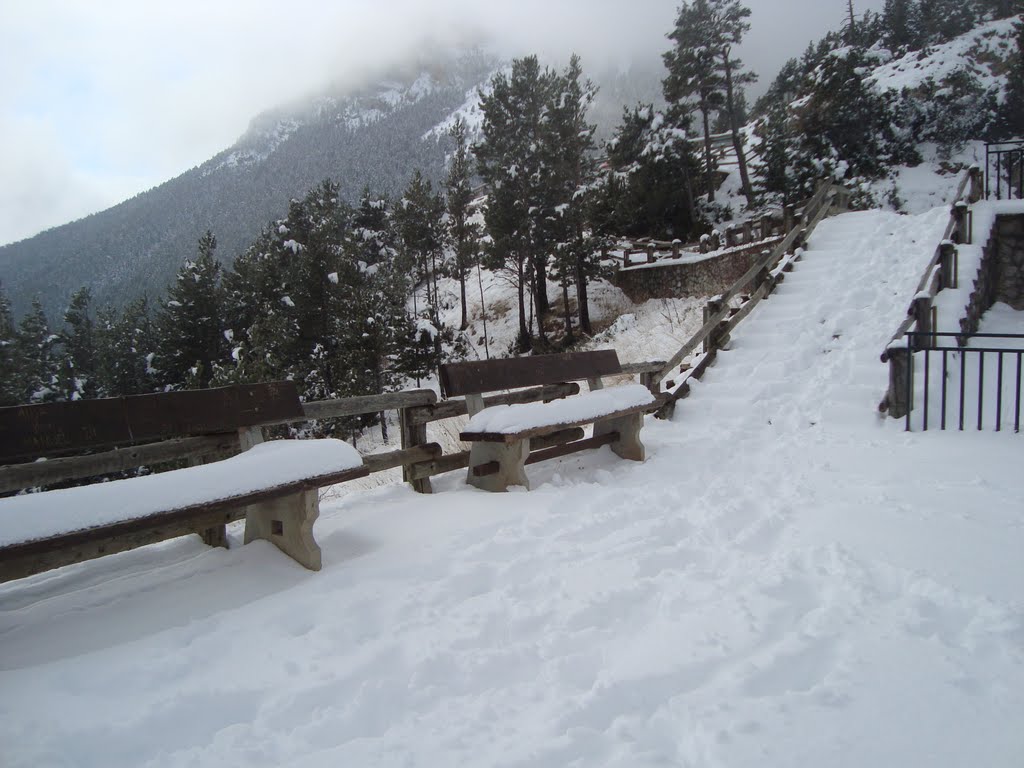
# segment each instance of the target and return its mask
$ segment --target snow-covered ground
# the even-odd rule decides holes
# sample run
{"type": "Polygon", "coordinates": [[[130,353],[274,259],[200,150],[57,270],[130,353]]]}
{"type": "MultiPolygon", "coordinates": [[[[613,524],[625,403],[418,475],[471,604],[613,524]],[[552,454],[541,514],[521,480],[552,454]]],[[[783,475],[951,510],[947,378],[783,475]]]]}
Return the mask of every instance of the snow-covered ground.
{"type": "Polygon", "coordinates": [[[879,358],[946,226],[946,209],[915,216],[863,211],[824,221],[794,273],[733,333],[733,341],[669,422],[647,419],[645,464],[617,460],[607,448],[529,467],[533,491],[491,495],[467,487],[461,472],[440,478],[431,497],[397,486],[350,494],[326,505],[316,530],[325,570],[311,574],[262,542],[224,552],[184,538],[0,586],[0,755],[4,766],[655,766],[1019,766],[1024,760],[1024,528],[1019,434],[911,432],[875,412],[888,376],[879,358]]]}

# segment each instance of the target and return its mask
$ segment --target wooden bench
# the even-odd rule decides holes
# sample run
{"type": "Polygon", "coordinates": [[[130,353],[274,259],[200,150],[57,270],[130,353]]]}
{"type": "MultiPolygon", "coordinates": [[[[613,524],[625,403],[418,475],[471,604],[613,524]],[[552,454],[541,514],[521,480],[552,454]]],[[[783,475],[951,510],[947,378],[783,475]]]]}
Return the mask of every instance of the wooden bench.
{"type": "Polygon", "coordinates": [[[199,533],[207,544],[227,547],[225,524],[245,518],[245,543],[264,538],[309,569],[320,570],[322,556],[311,529],[319,514],[318,488],[369,474],[356,450],[339,440],[285,440],[263,443],[262,426],[304,416],[293,382],[272,383],[85,401],[0,408],[0,492],[10,494],[14,490],[56,485],[170,461],[192,465],[162,473],[0,498],[0,582],[191,533],[199,533]]]}
{"type": "Polygon", "coordinates": [[[445,397],[465,396],[470,420],[459,438],[471,444],[468,475],[469,484],[490,491],[504,491],[511,485],[529,486],[525,465],[607,444],[622,458],[637,461],[645,460],[645,449],[639,438],[644,414],[657,409],[661,401],[642,385],[630,385],[603,389],[602,377],[622,374],[622,369],[614,350],[595,351],[449,364],[440,366],[441,389],[445,397]],[[590,392],[554,401],[485,407],[484,392],[565,383],[587,379],[590,392]],[[592,437],[584,439],[583,425],[594,424],[592,437]]]}

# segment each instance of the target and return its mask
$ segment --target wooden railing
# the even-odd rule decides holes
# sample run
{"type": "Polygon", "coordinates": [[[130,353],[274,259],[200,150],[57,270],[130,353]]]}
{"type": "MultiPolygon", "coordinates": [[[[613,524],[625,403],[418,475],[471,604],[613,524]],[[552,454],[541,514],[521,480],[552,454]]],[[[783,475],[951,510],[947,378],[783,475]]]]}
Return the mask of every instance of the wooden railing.
{"type": "Polygon", "coordinates": [[[940,243],[937,247],[934,255],[926,267],[903,320],[881,354],[881,362],[889,364],[889,388],[879,405],[879,411],[896,418],[904,418],[912,405],[906,395],[914,346],[906,335],[912,330],[919,334],[928,334],[935,330],[936,322],[934,300],[940,289],[959,287],[959,260],[956,248],[957,244],[971,244],[973,237],[973,220],[969,205],[981,199],[984,194],[983,170],[975,166],[964,172],[951,207],[949,220],[940,243]]]}
{"type": "Polygon", "coordinates": [[[687,382],[690,377],[700,379],[706,369],[714,360],[718,351],[728,342],[731,331],[750,314],[760,301],[767,297],[799,258],[799,250],[821,220],[834,210],[845,210],[849,205],[849,191],[827,180],[820,183],[815,193],[804,205],[787,233],[769,253],[756,261],[727,291],[709,300],[704,311],[704,322],[700,329],[681,347],[655,376],[655,380],[664,384],[671,397],[658,414],[663,417],[670,415],[676,401],[688,396],[690,389],[687,382]],[[687,364],[683,361],[703,346],[702,351],[687,364]],[[736,297],[743,298],[739,306],[731,306],[736,297]],[[673,377],[680,373],[683,377],[678,383],[673,377]]]}
{"type": "MultiPolygon", "coordinates": [[[[468,466],[468,450],[446,455],[438,442],[428,442],[426,428],[429,423],[467,414],[467,405],[464,399],[439,400],[434,390],[418,389],[368,396],[303,403],[303,415],[267,422],[266,426],[312,421],[323,421],[393,411],[399,414],[401,449],[362,456],[365,465],[374,473],[402,467],[404,479],[420,492],[431,493],[430,477],[468,466]]],[[[49,459],[45,461],[0,466],[0,496],[27,488],[42,487],[120,472],[137,467],[188,461],[201,461],[204,457],[232,455],[240,451],[239,436],[234,433],[208,437],[186,438],[105,451],[89,455],[49,459]]],[[[577,382],[509,392],[485,398],[486,405],[535,402],[573,395],[581,390],[577,382]]],[[[652,389],[658,388],[653,376],[665,366],[663,361],[623,364],[623,375],[640,376],[640,382],[652,389]]],[[[543,447],[557,446],[563,435],[549,437],[543,447]]]]}
{"type": "MultiPolygon", "coordinates": [[[[721,231],[717,230],[703,236],[697,242],[683,243],[679,240],[663,241],[651,239],[619,240],[618,245],[622,252],[621,269],[668,260],[676,260],[685,254],[706,254],[725,249],[736,249],[746,246],[770,247],[777,243],[792,227],[796,217],[796,208],[788,206],[781,212],[767,214],[756,220],[749,220],[741,224],[731,225],[721,231]],[[644,256],[642,260],[633,259],[638,254],[644,256]]],[[[607,248],[603,256],[607,257],[607,248]]]]}

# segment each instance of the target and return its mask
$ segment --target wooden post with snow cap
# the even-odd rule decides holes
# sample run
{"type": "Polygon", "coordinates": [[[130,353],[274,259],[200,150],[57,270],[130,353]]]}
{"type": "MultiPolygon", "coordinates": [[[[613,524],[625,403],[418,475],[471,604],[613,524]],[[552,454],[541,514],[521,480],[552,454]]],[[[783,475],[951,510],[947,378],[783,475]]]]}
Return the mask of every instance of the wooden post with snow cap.
{"type": "Polygon", "coordinates": [[[720,231],[716,229],[712,231],[710,240],[711,246],[711,251],[718,251],[721,247],[721,235],[720,231]]]}
{"type": "Polygon", "coordinates": [[[743,225],[743,241],[745,244],[749,244],[753,242],[753,220],[747,220],[743,225]]]}
{"type": "MultiPolygon", "coordinates": [[[[929,295],[923,295],[914,298],[912,306],[912,313],[915,323],[915,329],[918,333],[927,334],[931,334],[934,329],[932,325],[932,297],[929,295]]],[[[927,337],[917,337],[916,349],[923,349],[927,347],[934,346],[934,338],[929,336],[927,337]]]]}
{"type": "Polygon", "coordinates": [[[940,268],[940,289],[951,288],[958,288],[958,283],[956,249],[953,241],[944,241],[940,246],[939,264],[940,268]]]}
{"type": "Polygon", "coordinates": [[[795,206],[792,204],[788,204],[784,206],[783,213],[783,232],[787,233],[794,228],[796,219],[795,206]]]}
{"type": "MultiPolygon", "coordinates": [[[[421,423],[412,419],[410,410],[402,407],[399,412],[400,418],[401,448],[405,450],[428,445],[426,422],[421,423]]],[[[433,493],[430,477],[413,477],[411,465],[403,465],[403,481],[408,482],[416,492],[427,494],[433,493]]]]}
{"type": "Polygon", "coordinates": [[[731,226],[726,228],[725,233],[725,244],[726,248],[731,248],[737,245],[737,234],[738,230],[735,227],[731,226]]]}
{"type": "Polygon", "coordinates": [[[676,259],[680,258],[680,240],[675,238],[672,242],[672,250],[673,258],[676,259]]]}
{"type": "Polygon", "coordinates": [[[966,201],[960,200],[953,204],[951,213],[954,223],[953,239],[955,243],[962,244],[968,244],[972,243],[971,220],[969,207],[966,201]]]}
{"type": "Polygon", "coordinates": [[[889,362],[889,387],[886,395],[879,407],[879,411],[886,412],[893,418],[905,418],[912,408],[912,368],[913,358],[909,346],[893,346],[889,347],[883,356],[883,361],[889,362]]]}
{"type": "Polygon", "coordinates": [[[984,198],[984,174],[982,169],[979,165],[974,165],[969,169],[970,179],[970,184],[968,196],[968,202],[972,203],[980,201],[984,198]]]}
{"type": "MultiPolygon", "coordinates": [[[[721,312],[725,305],[720,296],[715,296],[708,300],[704,308],[704,312],[703,317],[705,326],[716,315],[721,312]]],[[[719,347],[721,336],[718,328],[709,333],[704,341],[704,352],[709,353],[719,347]]]]}
{"type": "Polygon", "coordinates": [[[646,249],[646,255],[648,264],[654,263],[655,259],[655,247],[653,243],[648,243],[646,249]]]}
{"type": "Polygon", "coordinates": [[[708,253],[711,248],[711,237],[709,233],[701,235],[699,243],[700,253],[704,254],[708,253]]]}

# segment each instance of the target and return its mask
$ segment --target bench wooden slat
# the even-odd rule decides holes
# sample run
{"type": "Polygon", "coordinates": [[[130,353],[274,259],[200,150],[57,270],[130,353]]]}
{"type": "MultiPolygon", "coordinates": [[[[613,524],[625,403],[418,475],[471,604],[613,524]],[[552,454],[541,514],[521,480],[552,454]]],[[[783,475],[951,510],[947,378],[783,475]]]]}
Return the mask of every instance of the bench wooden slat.
{"type": "Polygon", "coordinates": [[[134,446],[116,448],[108,451],[80,456],[73,456],[0,466],[0,494],[6,494],[27,488],[32,488],[115,473],[142,466],[151,466],[167,462],[219,454],[238,453],[239,441],[237,433],[219,435],[184,438],[134,446]]]}
{"type": "Polygon", "coordinates": [[[514,433],[482,432],[464,432],[460,434],[460,439],[467,442],[483,442],[502,443],[510,445],[524,439],[594,423],[596,421],[606,421],[637,413],[648,413],[658,410],[667,398],[659,395],[652,403],[622,409],[598,416],[530,428],[514,433]]]}
{"type": "Polygon", "coordinates": [[[443,394],[447,397],[451,397],[509,389],[576,381],[618,374],[622,371],[615,350],[592,351],[447,364],[440,367],[440,381],[443,394]]]}
{"type": "Polygon", "coordinates": [[[184,391],[82,401],[17,406],[0,408],[0,464],[40,456],[51,456],[69,452],[149,442],[174,437],[232,432],[242,427],[255,426],[304,415],[294,382],[282,381],[263,384],[237,385],[213,389],[184,391]]]}
{"type": "Polygon", "coordinates": [[[51,569],[185,535],[246,518],[246,506],[279,498],[301,491],[314,489],[369,475],[369,469],[366,465],[345,470],[317,475],[266,489],[117,522],[5,546],[0,554],[0,582],[24,577],[51,569]]]}

